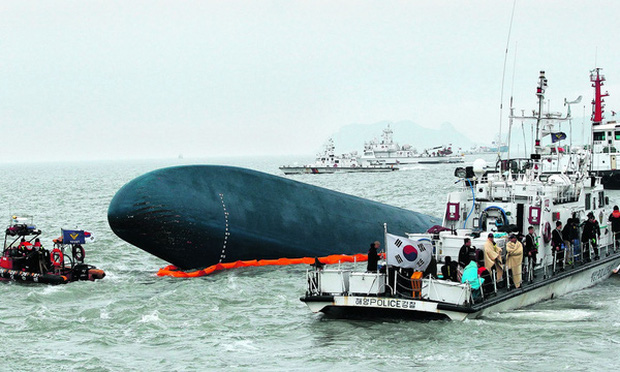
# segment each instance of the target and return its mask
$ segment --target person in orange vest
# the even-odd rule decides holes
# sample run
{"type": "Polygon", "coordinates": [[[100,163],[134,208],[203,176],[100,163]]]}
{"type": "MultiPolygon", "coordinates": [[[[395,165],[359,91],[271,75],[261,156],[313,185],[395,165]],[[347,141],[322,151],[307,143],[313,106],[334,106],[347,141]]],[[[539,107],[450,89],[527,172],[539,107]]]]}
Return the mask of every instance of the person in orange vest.
{"type": "Polygon", "coordinates": [[[29,242],[24,239],[26,238],[22,238],[18,247],[18,249],[22,251],[24,253],[26,253],[32,250],[32,244],[29,242]]]}

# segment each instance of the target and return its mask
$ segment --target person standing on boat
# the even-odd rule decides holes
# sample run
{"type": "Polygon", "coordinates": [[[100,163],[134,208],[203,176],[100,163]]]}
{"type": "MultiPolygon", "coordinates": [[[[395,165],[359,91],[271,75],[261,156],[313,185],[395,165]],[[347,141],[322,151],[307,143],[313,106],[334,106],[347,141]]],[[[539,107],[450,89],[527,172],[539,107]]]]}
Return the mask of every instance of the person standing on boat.
{"type": "Polygon", "coordinates": [[[584,256],[586,261],[589,262],[591,261],[591,252],[590,248],[593,248],[594,252],[594,259],[597,260],[599,259],[599,253],[598,248],[597,241],[600,236],[600,228],[597,220],[596,220],[593,212],[588,212],[588,219],[585,223],[584,226],[581,240],[584,246],[584,256]]]}
{"type": "Polygon", "coordinates": [[[375,272],[376,274],[378,267],[378,263],[379,257],[378,250],[380,246],[380,242],[378,241],[374,241],[376,242],[370,244],[370,247],[368,252],[367,269],[368,272],[375,272]]]}
{"type": "Polygon", "coordinates": [[[471,238],[465,238],[463,246],[460,249],[458,259],[458,265],[463,269],[468,265],[470,261],[475,260],[476,249],[471,244],[471,238]]]}
{"type": "Polygon", "coordinates": [[[561,271],[565,270],[564,269],[564,240],[562,232],[562,225],[561,221],[556,221],[556,229],[553,230],[551,243],[552,251],[554,255],[555,259],[555,268],[561,271]]]}
{"type": "Polygon", "coordinates": [[[434,255],[432,255],[429,264],[425,270],[424,269],[423,277],[425,278],[432,277],[433,279],[437,279],[437,262],[434,255]]]}
{"type": "MultiPolygon", "coordinates": [[[[533,226],[528,226],[528,233],[525,238],[525,253],[527,260],[527,269],[528,275],[531,271],[533,273],[536,262],[537,255],[538,251],[538,237],[535,235],[533,226]]],[[[535,278],[535,274],[531,276],[535,278]]]]}
{"type": "Polygon", "coordinates": [[[580,255],[580,239],[579,219],[573,216],[574,217],[567,220],[567,225],[565,228],[566,232],[563,232],[564,237],[570,244],[565,247],[572,247],[572,250],[568,250],[567,256],[573,255],[571,256],[573,257],[568,257],[567,261],[573,261],[577,259],[580,255]]]}
{"type": "Polygon", "coordinates": [[[446,256],[445,259],[445,264],[441,267],[442,276],[444,280],[449,280],[454,282],[458,282],[457,276],[458,264],[452,260],[450,256],[446,256]]]}
{"type": "Polygon", "coordinates": [[[620,210],[619,208],[616,204],[613,208],[613,212],[609,216],[608,220],[611,224],[612,228],[612,231],[614,235],[614,248],[616,248],[617,249],[620,245],[620,210]]]}
{"type": "Polygon", "coordinates": [[[572,223],[571,225],[572,219],[568,218],[566,222],[567,223],[563,225],[562,234],[563,239],[564,237],[564,241],[563,243],[565,248],[564,259],[564,265],[568,265],[572,264],[572,257],[571,252],[572,252],[570,239],[569,234],[570,236],[570,230],[572,227],[572,223]]]}
{"type": "Polygon", "coordinates": [[[521,272],[523,257],[523,247],[520,241],[518,241],[516,235],[512,234],[506,247],[507,251],[506,262],[507,271],[511,274],[512,280],[516,288],[520,287],[522,280],[522,272],[521,272]]]}
{"type": "Polygon", "coordinates": [[[461,283],[469,283],[471,287],[472,291],[472,296],[475,301],[481,298],[481,293],[480,289],[484,282],[484,279],[480,278],[478,274],[478,266],[475,260],[472,260],[465,269],[462,276],[461,283]]]}
{"type": "Polygon", "coordinates": [[[502,263],[501,250],[494,242],[494,237],[493,233],[489,233],[488,238],[484,245],[484,254],[485,266],[489,271],[496,270],[496,282],[500,283],[503,275],[502,263]]]}

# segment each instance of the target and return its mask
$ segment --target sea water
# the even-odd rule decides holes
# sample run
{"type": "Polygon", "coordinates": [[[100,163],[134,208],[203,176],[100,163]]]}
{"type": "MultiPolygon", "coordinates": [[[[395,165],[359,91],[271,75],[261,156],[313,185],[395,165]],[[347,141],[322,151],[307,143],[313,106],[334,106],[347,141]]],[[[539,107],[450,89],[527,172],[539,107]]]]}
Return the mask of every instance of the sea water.
{"type": "MultiPolygon", "coordinates": [[[[221,164],[242,166],[278,175],[278,166],[312,159],[269,158],[127,161],[82,163],[0,164],[0,216],[8,225],[11,214],[31,214],[42,232],[42,242],[49,247],[62,227],[79,227],[94,232],[97,242],[87,245],[86,261],[106,271],[105,279],[95,282],[78,282],[60,286],[0,282],[0,325],[4,341],[0,351],[0,370],[122,371],[249,370],[430,370],[435,371],[482,370],[606,370],[620,363],[620,276],[614,276],[599,285],[529,307],[462,322],[438,321],[420,322],[396,320],[339,320],[312,313],[298,298],[304,294],[306,266],[243,268],[191,280],[155,276],[156,271],[168,264],[117,238],[107,224],[107,206],[117,190],[131,179],[157,168],[185,164],[221,164]]],[[[390,173],[288,176],[292,179],[440,217],[444,211],[447,193],[456,189],[454,173],[455,164],[445,165],[420,165],[390,173]]],[[[620,192],[610,191],[611,203],[620,202],[620,192]]]]}

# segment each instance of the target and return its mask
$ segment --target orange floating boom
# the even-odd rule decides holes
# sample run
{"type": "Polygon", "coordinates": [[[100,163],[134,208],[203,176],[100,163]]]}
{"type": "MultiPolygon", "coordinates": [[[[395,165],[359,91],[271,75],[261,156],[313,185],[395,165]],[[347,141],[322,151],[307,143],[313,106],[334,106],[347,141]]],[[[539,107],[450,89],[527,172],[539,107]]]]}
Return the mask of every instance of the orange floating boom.
{"type": "MultiPolygon", "coordinates": [[[[245,267],[270,266],[278,266],[302,264],[313,264],[316,258],[307,257],[302,258],[290,258],[268,259],[258,260],[238,261],[227,263],[219,263],[203,269],[188,272],[180,270],[175,265],[169,265],[160,269],[157,273],[158,276],[168,276],[180,278],[189,278],[207,276],[217,271],[245,267]]],[[[346,262],[362,262],[367,261],[367,254],[356,254],[354,255],[331,255],[318,258],[321,263],[326,264],[336,264],[346,262]]]]}

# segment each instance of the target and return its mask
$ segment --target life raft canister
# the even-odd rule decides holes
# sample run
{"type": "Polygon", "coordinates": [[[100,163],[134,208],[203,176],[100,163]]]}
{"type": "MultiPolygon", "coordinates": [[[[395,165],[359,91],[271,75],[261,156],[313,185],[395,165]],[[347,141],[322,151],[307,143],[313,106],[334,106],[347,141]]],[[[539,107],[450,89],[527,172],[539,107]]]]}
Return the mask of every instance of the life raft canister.
{"type": "Polygon", "coordinates": [[[51,253],[50,256],[50,260],[54,267],[60,267],[64,261],[64,256],[61,250],[57,248],[54,248],[51,253]]]}

